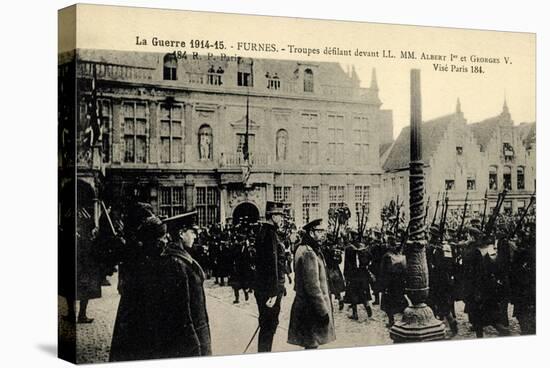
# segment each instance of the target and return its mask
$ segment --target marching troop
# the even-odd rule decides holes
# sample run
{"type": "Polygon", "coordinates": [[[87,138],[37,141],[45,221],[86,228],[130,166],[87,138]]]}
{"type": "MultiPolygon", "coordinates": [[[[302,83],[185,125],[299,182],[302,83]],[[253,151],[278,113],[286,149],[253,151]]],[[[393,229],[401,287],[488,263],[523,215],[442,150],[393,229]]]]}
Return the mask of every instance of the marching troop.
{"type": "MultiPolygon", "coordinates": [[[[164,219],[156,215],[149,204],[135,201],[118,210],[105,208],[95,229],[79,214],[77,234],[81,239],[78,252],[86,256],[85,267],[80,268],[77,294],[68,296],[69,319],[75,318],[73,302],[80,299],[81,313],[76,320],[80,323],[94,323],[86,314],[87,301],[101,296],[100,287],[106,276],[118,270],[120,301],[113,333],[110,361],[183,356],[211,355],[212,351],[204,281],[213,278],[215,285],[232,287],[236,304],[253,297],[258,307],[258,352],[271,351],[274,336],[277,330],[282,299],[291,295],[288,288],[294,288],[287,342],[310,350],[336,340],[334,313],[347,313],[350,319],[359,320],[358,308],[363,309],[370,319],[376,304],[386,315],[388,329],[409,304],[406,293],[407,262],[403,249],[407,241],[407,229],[399,224],[399,214],[393,223],[387,219],[381,227],[352,229],[347,225],[334,230],[334,224],[317,218],[299,229],[291,222],[282,203],[268,202],[264,222],[252,222],[245,218],[236,224],[216,225],[200,228],[195,225],[195,213],[191,212],[164,219]]],[[[536,271],[535,220],[533,215],[506,215],[496,212],[487,220],[474,217],[454,228],[445,228],[446,218],[426,226],[426,250],[430,291],[428,302],[436,317],[446,322],[452,335],[459,333],[455,306],[457,301],[463,301],[470,325],[477,337],[483,337],[484,327],[493,326],[501,336],[510,334],[509,307],[513,306],[513,317],[517,319],[522,334],[534,334],[536,316],[535,279],[536,271]]]]}

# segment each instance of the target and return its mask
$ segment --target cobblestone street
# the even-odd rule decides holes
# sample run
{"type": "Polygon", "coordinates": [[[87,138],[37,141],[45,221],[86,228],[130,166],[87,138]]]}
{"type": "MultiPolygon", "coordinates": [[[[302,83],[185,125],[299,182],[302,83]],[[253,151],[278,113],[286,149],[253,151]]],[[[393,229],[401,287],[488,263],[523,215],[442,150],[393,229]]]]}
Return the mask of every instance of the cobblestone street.
{"type": "MultiPolygon", "coordinates": [[[[257,326],[257,307],[253,294],[247,302],[242,295],[240,304],[233,304],[233,291],[229,286],[222,287],[214,284],[213,279],[206,281],[207,304],[212,335],[213,355],[231,355],[242,354],[257,326]]],[[[119,298],[116,288],[117,281],[116,274],[110,279],[112,286],[102,288],[103,295],[101,299],[91,300],[88,307],[88,315],[95,320],[90,324],[77,324],[77,362],[82,363],[103,362],[108,361],[111,339],[119,298]]],[[[373,316],[369,319],[363,307],[359,307],[359,321],[348,319],[349,312],[346,307],[343,311],[339,311],[336,301],[334,307],[334,315],[337,340],[320,348],[327,348],[380,345],[392,343],[386,325],[386,316],[377,306],[373,306],[373,316]]],[[[282,351],[299,350],[300,348],[286,343],[289,315],[293,297],[292,285],[287,285],[288,294],[283,300],[278,331],[275,337],[273,351],[282,351]]],[[[475,338],[475,334],[471,331],[461,303],[456,303],[459,333],[451,339],[475,338]]],[[[519,335],[519,326],[515,318],[510,318],[511,335],[519,335]]],[[[61,321],[60,335],[68,336],[67,322],[61,321]]],[[[497,336],[496,330],[487,327],[485,331],[487,337],[497,336]]],[[[257,352],[256,337],[246,353],[257,352]]],[[[66,314],[66,304],[64,298],[59,299],[62,314],[66,314]]]]}

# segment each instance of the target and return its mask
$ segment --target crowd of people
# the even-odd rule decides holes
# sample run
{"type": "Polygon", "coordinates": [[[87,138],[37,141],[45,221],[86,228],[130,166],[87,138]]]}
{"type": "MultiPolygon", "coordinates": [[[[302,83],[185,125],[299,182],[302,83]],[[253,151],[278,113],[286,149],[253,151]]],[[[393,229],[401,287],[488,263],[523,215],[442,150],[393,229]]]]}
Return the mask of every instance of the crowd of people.
{"type": "MultiPolygon", "coordinates": [[[[90,278],[102,283],[106,275],[118,270],[120,297],[110,355],[111,361],[183,356],[209,355],[212,351],[204,285],[206,279],[213,278],[216,285],[232,287],[235,303],[241,303],[241,293],[246,301],[253,295],[258,306],[258,352],[270,351],[279,321],[281,301],[288,293],[287,286],[295,289],[288,331],[288,343],[311,349],[336,340],[332,305],[342,311],[347,307],[350,319],[359,321],[358,306],[363,306],[369,319],[376,304],[386,314],[388,329],[395,323],[395,319],[409,304],[406,294],[407,262],[403,249],[407,241],[406,227],[388,224],[381,228],[369,228],[361,232],[344,225],[334,232],[320,219],[315,219],[299,229],[290,221],[282,204],[268,201],[264,222],[252,222],[245,218],[237,223],[199,228],[195,226],[193,212],[161,220],[148,203],[134,202],[122,214],[110,208],[102,213],[98,228],[92,229],[89,221],[80,221],[76,232],[79,239],[79,258],[88,257],[80,277],[86,288],[69,297],[69,320],[74,319],[74,300],[81,300],[81,313],[76,320],[80,323],[93,323],[86,313],[87,300],[100,297],[100,288],[90,288],[90,278]]],[[[447,322],[452,334],[458,333],[455,303],[463,300],[472,330],[481,338],[485,326],[494,326],[501,335],[509,334],[508,307],[511,303],[523,335],[535,333],[536,308],[535,283],[536,265],[535,216],[516,216],[500,214],[491,219],[491,232],[487,231],[488,224],[471,217],[457,229],[434,224],[426,228],[427,244],[426,251],[430,284],[429,304],[437,318],[447,322]]]]}

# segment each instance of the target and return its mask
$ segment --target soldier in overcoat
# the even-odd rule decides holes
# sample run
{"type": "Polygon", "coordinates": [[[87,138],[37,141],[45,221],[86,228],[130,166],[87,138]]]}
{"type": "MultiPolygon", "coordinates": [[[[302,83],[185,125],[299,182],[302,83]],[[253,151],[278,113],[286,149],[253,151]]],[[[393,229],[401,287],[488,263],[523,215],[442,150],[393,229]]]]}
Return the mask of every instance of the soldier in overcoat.
{"type": "Polygon", "coordinates": [[[296,295],[292,305],[288,335],[288,343],[301,346],[307,349],[314,349],[321,345],[329,343],[336,340],[332,307],[325,261],[320,246],[326,231],[321,219],[316,219],[303,227],[306,232],[301,244],[296,248],[295,261],[295,287],[296,295]]]}
{"type": "Polygon", "coordinates": [[[189,254],[188,250],[192,246],[194,239],[193,229],[184,229],[179,232],[179,239],[174,236],[171,243],[166,246],[166,225],[157,217],[151,214],[139,227],[136,237],[140,241],[140,246],[134,246],[126,260],[127,277],[117,312],[110,353],[110,361],[120,361],[206,355],[211,355],[210,331],[203,287],[204,273],[201,267],[189,254]]]}

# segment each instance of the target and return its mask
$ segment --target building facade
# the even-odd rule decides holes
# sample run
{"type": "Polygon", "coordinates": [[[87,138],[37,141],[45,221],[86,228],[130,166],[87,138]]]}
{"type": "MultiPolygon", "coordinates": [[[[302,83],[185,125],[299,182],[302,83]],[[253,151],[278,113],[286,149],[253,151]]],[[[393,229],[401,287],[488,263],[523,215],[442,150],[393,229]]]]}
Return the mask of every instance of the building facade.
{"type": "MultiPolygon", "coordinates": [[[[422,123],[422,140],[426,196],[430,201],[428,217],[433,218],[436,201],[446,196],[448,200],[450,218],[457,214],[461,215],[466,197],[468,196],[468,216],[481,216],[485,208],[485,194],[487,191],[487,215],[496,204],[499,193],[506,187],[507,195],[502,207],[504,212],[515,213],[526,207],[535,188],[536,173],[535,150],[535,123],[515,125],[505,103],[501,114],[477,123],[467,124],[458,100],[455,113],[422,123]]],[[[385,173],[382,179],[382,187],[387,189],[383,195],[383,202],[388,203],[391,199],[404,203],[404,209],[408,208],[408,169],[410,153],[409,146],[410,129],[406,126],[391,147],[381,156],[385,173]]]]}
{"type": "Polygon", "coordinates": [[[374,213],[379,212],[382,170],[379,157],[380,131],[392,132],[391,112],[381,108],[375,71],[369,88],[362,88],[354,68],[347,73],[339,64],[236,58],[179,58],[173,54],[162,54],[92,50],[79,50],[76,56],[77,100],[77,139],[80,145],[78,161],[80,178],[94,187],[97,197],[109,202],[121,198],[129,191],[138,191],[161,216],[171,216],[196,207],[200,225],[239,220],[246,215],[252,220],[264,218],[266,200],[286,201],[298,226],[316,217],[326,217],[329,208],[347,204],[353,214],[351,225],[355,224],[356,210],[364,204],[374,213]],[[95,118],[101,129],[93,130],[95,118]],[[95,143],[85,147],[87,141],[95,143]]]}

